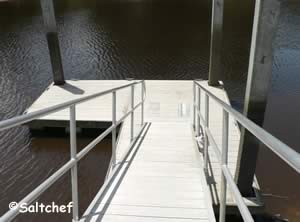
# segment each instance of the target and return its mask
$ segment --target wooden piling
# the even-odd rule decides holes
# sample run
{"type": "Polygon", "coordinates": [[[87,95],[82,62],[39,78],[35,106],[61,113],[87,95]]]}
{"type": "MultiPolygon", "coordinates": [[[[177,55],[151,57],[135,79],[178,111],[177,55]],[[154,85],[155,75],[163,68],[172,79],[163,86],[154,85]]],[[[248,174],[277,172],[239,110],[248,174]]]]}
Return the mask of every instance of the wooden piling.
{"type": "Polygon", "coordinates": [[[53,79],[55,85],[61,85],[65,84],[63,68],[61,54],[56,24],[55,13],[54,9],[53,2],[52,0],[41,0],[41,5],[43,17],[47,32],[46,34],[49,51],[50,55],[51,63],[52,67],[53,79]]]}
{"type": "MultiPolygon", "coordinates": [[[[262,127],[266,106],[268,91],[272,75],[273,50],[272,45],[276,30],[277,23],[279,15],[280,7],[278,0],[257,0],[256,2],[252,36],[251,48],[247,82],[244,107],[244,115],[262,127]]],[[[236,176],[237,185],[244,196],[250,196],[253,192],[252,186],[254,177],[258,153],[259,143],[255,137],[250,133],[242,128],[236,176]]]]}
{"type": "Polygon", "coordinates": [[[223,18],[224,4],[224,0],[213,0],[212,7],[212,11],[211,32],[210,55],[209,75],[209,79],[208,82],[210,86],[215,86],[219,85],[219,81],[221,76],[222,61],[221,63],[222,53],[221,55],[222,50],[222,46],[223,24],[223,18]]]}

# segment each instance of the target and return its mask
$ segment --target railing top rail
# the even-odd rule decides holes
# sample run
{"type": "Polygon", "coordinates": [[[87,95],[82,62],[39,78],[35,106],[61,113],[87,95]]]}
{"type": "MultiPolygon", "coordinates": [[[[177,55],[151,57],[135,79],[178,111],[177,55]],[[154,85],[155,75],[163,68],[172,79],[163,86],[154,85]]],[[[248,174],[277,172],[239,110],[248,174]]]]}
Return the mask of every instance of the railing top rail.
{"type": "Polygon", "coordinates": [[[234,118],[245,128],[250,132],[263,143],[267,146],[282,159],[289,165],[299,173],[300,173],[300,154],[284,143],[253,122],[224,102],[217,97],[207,89],[196,81],[193,82],[202,89],[207,95],[215,101],[234,118]]]}
{"type": "Polygon", "coordinates": [[[121,86],[106,90],[86,96],[68,101],[60,104],[48,107],[47,108],[36,111],[29,113],[20,115],[0,122],[0,131],[14,127],[31,121],[37,118],[56,112],[67,108],[73,105],[85,102],[89,100],[109,94],[113,92],[118,91],[137,84],[144,83],[144,80],[140,80],[132,83],[123,85],[121,86]]]}

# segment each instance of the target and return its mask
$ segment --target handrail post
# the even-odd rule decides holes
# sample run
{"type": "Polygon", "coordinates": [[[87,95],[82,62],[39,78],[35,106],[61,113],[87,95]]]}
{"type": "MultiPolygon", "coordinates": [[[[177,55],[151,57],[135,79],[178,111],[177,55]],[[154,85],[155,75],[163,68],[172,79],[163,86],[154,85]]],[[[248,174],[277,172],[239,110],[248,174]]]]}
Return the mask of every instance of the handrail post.
{"type": "MultiPolygon", "coordinates": [[[[208,169],[208,142],[209,144],[208,140],[208,137],[206,131],[207,130],[204,130],[205,134],[204,147],[204,169],[207,173],[208,169]]],[[[208,128],[209,126],[209,97],[207,93],[205,93],[205,127],[208,128]]]]}
{"type": "MultiPolygon", "coordinates": [[[[79,221],[78,198],[78,175],[77,164],[77,160],[76,160],[76,164],[71,168],[71,181],[72,191],[73,211],[73,222],[75,222],[79,221]]],[[[76,159],[76,158],[77,152],[76,130],[76,110],[75,105],[71,105],[70,108],[70,153],[71,159],[76,159]]]]}
{"type": "Polygon", "coordinates": [[[145,125],[144,124],[144,80],[141,84],[141,102],[142,100],[141,109],[141,126],[145,125]]]}
{"type": "MultiPolygon", "coordinates": [[[[222,142],[222,165],[226,165],[227,167],[228,157],[228,142],[229,122],[229,116],[228,112],[223,109],[223,123],[222,142]]],[[[226,217],[226,196],[227,190],[226,192],[227,186],[227,182],[223,172],[222,167],[221,168],[221,192],[220,205],[220,209],[219,222],[224,222],[226,217]]]]}
{"type": "Polygon", "coordinates": [[[134,110],[133,112],[134,106],[134,86],[136,85],[132,85],[131,88],[131,136],[130,134],[131,141],[133,141],[134,135],[134,110]]]}
{"type": "MultiPolygon", "coordinates": [[[[112,163],[113,169],[116,164],[116,130],[118,129],[114,128],[112,131],[112,163]]],[[[112,124],[115,128],[116,126],[116,91],[113,91],[112,96],[112,124]]]]}
{"type": "Polygon", "coordinates": [[[197,117],[196,115],[197,120],[196,135],[196,136],[200,136],[200,113],[201,97],[201,88],[199,87],[197,87],[197,92],[198,98],[197,105],[198,103],[197,110],[197,117]]]}
{"type": "Polygon", "coordinates": [[[193,82],[193,128],[195,132],[195,128],[196,114],[196,106],[195,108],[196,104],[196,84],[197,83],[193,82]]]}

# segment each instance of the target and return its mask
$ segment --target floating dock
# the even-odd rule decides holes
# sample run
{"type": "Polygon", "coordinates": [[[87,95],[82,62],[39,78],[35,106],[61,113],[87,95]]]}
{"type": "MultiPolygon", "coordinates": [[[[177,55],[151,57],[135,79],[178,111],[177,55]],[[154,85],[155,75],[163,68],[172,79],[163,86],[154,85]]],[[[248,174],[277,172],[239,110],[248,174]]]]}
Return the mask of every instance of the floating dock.
{"type": "MultiPolygon", "coordinates": [[[[63,85],[55,85],[51,84],[44,92],[26,111],[26,113],[32,112],[68,101],[86,96],[122,85],[128,84],[129,82],[125,80],[110,81],[80,80],[81,81],[73,80],[69,80],[63,85]]],[[[106,128],[111,125],[112,117],[112,100],[111,95],[106,95],[78,105],[76,107],[77,111],[76,114],[77,126],[84,128],[106,128]]],[[[31,122],[29,125],[31,129],[42,129],[46,127],[68,127],[70,118],[69,109],[60,111],[31,122]]],[[[117,108],[117,119],[128,110],[130,89],[125,89],[118,93],[117,108]]]]}
{"type": "MultiPolygon", "coordinates": [[[[84,214],[82,221],[173,221],[215,221],[213,206],[219,206],[221,169],[213,150],[209,148],[209,170],[207,175],[203,170],[203,155],[201,147],[197,141],[192,128],[193,100],[193,81],[166,81],[148,80],[146,84],[145,119],[147,123],[141,134],[137,134],[141,126],[140,111],[135,112],[135,135],[137,142],[131,149],[125,161],[120,162],[130,144],[130,120],[126,120],[122,125],[118,138],[117,151],[117,162],[120,166],[120,169],[105,192],[100,191],[84,214]]],[[[66,86],[57,86],[51,85],[26,112],[30,112],[76,98],[119,86],[129,81],[83,81],[67,81],[66,86]]],[[[90,102],[79,104],[77,111],[77,121],[81,122],[82,126],[101,127],[111,124],[112,114],[111,96],[98,98],[90,102]]],[[[229,123],[229,166],[231,173],[235,175],[239,147],[240,131],[235,121],[230,118],[229,123]]],[[[222,116],[222,109],[210,99],[210,128],[217,143],[221,148],[222,116]]],[[[33,126],[37,127],[55,126],[66,126],[69,120],[69,110],[64,110],[36,120],[33,126]]],[[[117,119],[129,110],[130,98],[130,89],[117,94],[117,119]]],[[[206,81],[202,81],[201,84],[220,99],[229,104],[226,92],[223,88],[209,87],[206,81]]],[[[258,194],[256,197],[244,199],[248,206],[258,209],[263,207],[258,194]]],[[[229,189],[226,204],[236,209],[236,205],[229,189]]],[[[140,93],[135,93],[136,105],[141,99],[140,93]]],[[[139,88],[134,92],[140,92],[139,88]]]]}

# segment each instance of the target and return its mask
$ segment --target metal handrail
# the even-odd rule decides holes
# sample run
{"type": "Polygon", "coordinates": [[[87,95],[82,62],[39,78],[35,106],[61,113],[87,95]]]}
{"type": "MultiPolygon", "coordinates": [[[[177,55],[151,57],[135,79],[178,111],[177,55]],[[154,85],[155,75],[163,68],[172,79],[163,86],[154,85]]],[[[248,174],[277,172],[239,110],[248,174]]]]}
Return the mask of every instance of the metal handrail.
{"type": "Polygon", "coordinates": [[[248,208],[244,201],[242,196],[233,178],[227,165],[228,153],[228,140],[229,114],[246,129],[250,132],[263,143],[300,174],[300,154],[279,140],[247,118],[217,97],[203,86],[194,80],[193,89],[194,102],[193,107],[194,112],[193,123],[196,135],[199,135],[201,121],[203,126],[205,139],[204,150],[204,169],[207,170],[208,154],[208,140],[212,146],[221,165],[222,174],[221,181],[221,190],[220,211],[219,222],[224,222],[226,213],[226,187],[228,182],[230,187],[244,221],[248,221],[250,222],[254,221],[248,208]],[[220,105],[223,111],[222,153],[217,145],[209,128],[208,120],[209,118],[209,99],[212,98],[216,103],[220,105]],[[202,115],[200,109],[201,90],[203,90],[205,95],[205,119],[202,115]],[[196,101],[196,95],[197,93],[198,101],[196,101]]]}
{"type": "Polygon", "coordinates": [[[278,139],[246,117],[221,100],[209,91],[202,86],[197,82],[194,83],[202,89],[206,94],[220,105],[225,110],[237,121],[246,129],[250,132],[263,143],[267,146],[282,159],[295,170],[300,174],[300,154],[284,143],[278,139]]]}
{"type": "MultiPolygon", "coordinates": [[[[77,172],[77,162],[81,159],[109,134],[112,133],[112,167],[116,166],[116,129],[130,114],[131,118],[131,135],[133,135],[134,129],[134,116],[133,114],[135,110],[141,106],[141,125],[144,126],[144,104],[146,96],[146,90],[145,81],[141,80],[128,84],[83,97],[76,99],[40,110],[30,113],[25,114],[6,120],[0,122],[0,131],[14,127],[28,122],[49,114],[68,108],[70,109],[70,152],[71,156],[70,160],[66,163],[47,179],[19,202],[17,206],[7,212],[0,218],[0,222],[10,221],[16,217],[19,214],[20,206],[25,203],[28,205],[35,201],[38,197],[60,178],[71,169],[72,200],[73,202],[73,221],[79,221],[78,198],[78,185],[77,181],[78,177],[77,172]],[[108,94],[112,94],[112,125],[91,142],[78,153],[77,152],[76,129],[76,105],[108,94]],[[118,120],[116,120],[116,92],[131,86],[131,109],[118,120]],[[134,86],[141,83],[141,102],[134,106],[134,86]]],[[[132,143],[134,143],[133,138],[132,139],[132,143]]]]}

